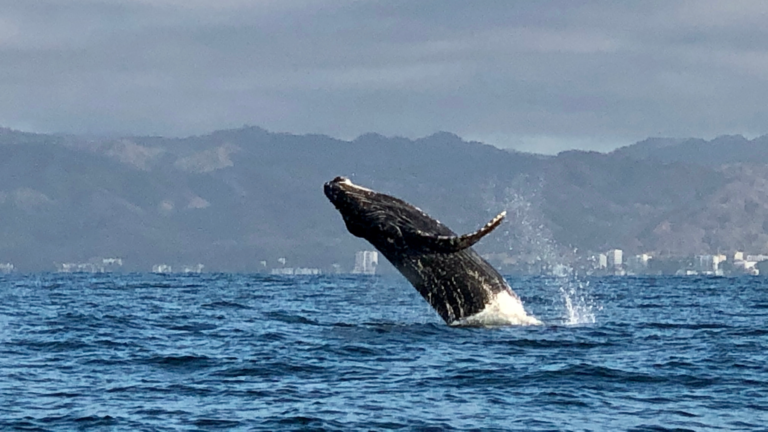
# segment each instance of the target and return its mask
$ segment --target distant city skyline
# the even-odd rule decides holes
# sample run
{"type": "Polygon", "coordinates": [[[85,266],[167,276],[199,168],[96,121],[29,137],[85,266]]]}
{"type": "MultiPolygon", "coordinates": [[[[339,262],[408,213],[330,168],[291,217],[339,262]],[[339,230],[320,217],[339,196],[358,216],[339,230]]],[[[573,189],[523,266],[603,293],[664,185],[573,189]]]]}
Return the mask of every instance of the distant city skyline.
{"type": "Polygon", "coordinates": [[[20,1],[0,0],[0,55],[4,60],[0,78],[0,126],[40,133],[188,136],[250,124],[278,132],[322,134],[348,140],[369,132],[417,139],[442,130],[503,148],[546,154],[572,149],[606,151],[651,137],[704,138],[736,133],[751,138],[768,133],[768,25],[768,3],[752,1],[604,2],[534,2],[429,0],[416,2],[297,0],[276,1],[208,0],[20,1]]]}

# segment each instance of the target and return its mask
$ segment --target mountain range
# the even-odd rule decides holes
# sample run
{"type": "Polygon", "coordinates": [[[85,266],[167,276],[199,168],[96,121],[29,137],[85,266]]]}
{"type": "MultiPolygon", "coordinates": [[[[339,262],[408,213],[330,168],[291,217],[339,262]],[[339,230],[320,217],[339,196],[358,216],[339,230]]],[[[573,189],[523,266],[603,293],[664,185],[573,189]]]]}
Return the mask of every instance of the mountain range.
{"type": "Polygon", "coordinates": [[[480,252],[509,264],[564,258],[621,247],[628,253],[647,252],[658,255],[679,255],[735,251],[766,252],[768,243],[768,136],[751,139],[728,135],[709,141],[693,139],[650,139],[607,153],[571,151],[549,156],[504,150],[443,132],[415,140],[368,133],[348,142],[326,136],[273,133],[258,127],[245,127],[185,138],[139,137],[112,138],[28,133],[0,128],[0,262],[11,262],[21,271],[55,270],[55,263],[84,262],[100,257],[122,257],[125,271],[147,271],[155,264],[204,264],[210,271],[258,271],[284,265],[291,266],[351,269],[356,251],[370,248],[367,243],[348,234],[340,217],[321,192],[323,183],[341,174],[350,177],[356,183],[403,198],[450,226],[456,233],[473,231],[502,210],[508,210],[508,221],[477,246],[480,252]]]}

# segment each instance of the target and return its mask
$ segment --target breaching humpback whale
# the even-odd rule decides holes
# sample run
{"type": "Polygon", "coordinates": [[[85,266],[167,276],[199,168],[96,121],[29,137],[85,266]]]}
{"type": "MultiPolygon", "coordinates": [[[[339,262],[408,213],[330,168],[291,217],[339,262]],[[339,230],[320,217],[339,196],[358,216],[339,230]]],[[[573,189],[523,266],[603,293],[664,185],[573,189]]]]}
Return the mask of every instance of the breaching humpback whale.
{"type": "Polygon", "coordinates": [[[398,269],[448,325],[458,325],[540,324],[537,319],[526,314],[519,298],[495,269],[470,247],[501,224],[506,212],[501,213],[476,232],[460,236],[419,209],[400,199],[356,185],[344,177],[337,177],[324,185],[325,195],[341,214],[349,232],[368,241],[398,269]]]}

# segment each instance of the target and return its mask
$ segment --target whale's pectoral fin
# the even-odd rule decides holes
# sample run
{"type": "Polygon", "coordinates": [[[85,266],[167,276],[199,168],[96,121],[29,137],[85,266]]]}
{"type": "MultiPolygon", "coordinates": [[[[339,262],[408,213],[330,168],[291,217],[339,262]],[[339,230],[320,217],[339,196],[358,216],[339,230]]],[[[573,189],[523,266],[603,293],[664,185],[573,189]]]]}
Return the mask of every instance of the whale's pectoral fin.
{"type": "Polygon", "coordinates": [[[415,241],[409,242],[409,245],[418,245],[422,250],[440,253],[451,253],[463,250],[472,246],[500,225],[506,215],[506,211],[503,211],[484,226],[475,232],[459,236],[440,236],[427,234],[421,231],[417,231],[411,234],[415,241]]]}

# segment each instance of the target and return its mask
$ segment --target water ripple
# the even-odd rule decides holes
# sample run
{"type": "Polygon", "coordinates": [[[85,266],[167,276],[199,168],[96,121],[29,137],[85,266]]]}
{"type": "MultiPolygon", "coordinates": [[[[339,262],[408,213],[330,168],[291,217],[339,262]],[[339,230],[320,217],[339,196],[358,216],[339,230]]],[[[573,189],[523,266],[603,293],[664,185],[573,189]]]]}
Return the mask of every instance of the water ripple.
{"type": "Polygon", "coordinates": [[[395,430],[422,431],[483,430],[761,430],[768,421],[768,367],[764,354],[768,348],[768,312],[764,285],[755,279],[610,278],[581,281],[521,277],[510,281],[531,312],[544,321],[543,327],[449,328],[403,279],[376,277],[283,277],[256,275],[39,275],[0,276],[0,400],[0,430],[395,430]]]}

